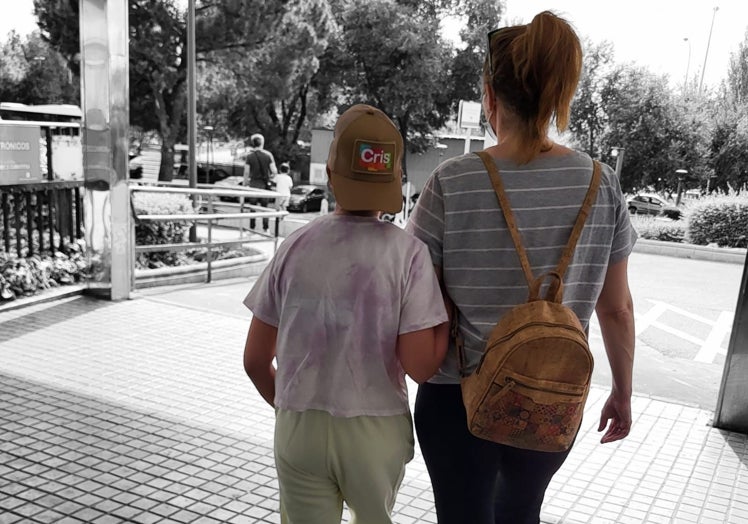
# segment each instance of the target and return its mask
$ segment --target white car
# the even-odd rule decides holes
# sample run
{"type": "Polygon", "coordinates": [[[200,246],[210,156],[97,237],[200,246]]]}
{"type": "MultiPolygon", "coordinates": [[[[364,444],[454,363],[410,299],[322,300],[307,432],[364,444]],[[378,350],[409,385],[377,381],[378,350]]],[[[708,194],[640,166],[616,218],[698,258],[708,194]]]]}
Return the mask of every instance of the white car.
{"type": "Polygon", "coordinates": [[[678,208],[670,204],[659,195],[650,193],[641,193],[627,200],[627,206],[630,213],[635,214],[664,215],[669,218],[678,219],[682,216],[682,211],[678,208]]]}

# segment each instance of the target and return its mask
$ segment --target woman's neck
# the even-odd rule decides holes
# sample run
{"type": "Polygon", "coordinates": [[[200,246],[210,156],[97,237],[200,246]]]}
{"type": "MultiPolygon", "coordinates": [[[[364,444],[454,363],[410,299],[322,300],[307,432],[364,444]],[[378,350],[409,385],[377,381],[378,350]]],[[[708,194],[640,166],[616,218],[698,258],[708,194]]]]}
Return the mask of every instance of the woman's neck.
{"type": "MultiPolygon", "coordinates": [[[[490,153],[497,158],[501,158],[511,160],[518,162],[523,157],[520,153],[524,148],[520,147],[520,141],[513,135],[506,135],[499,137],[499,143],[488,149],[490,153]]],[[[538,156],[552,156],[568,154],[568,149],[555,143],[547,137],[544,140],[538,156]]]]}

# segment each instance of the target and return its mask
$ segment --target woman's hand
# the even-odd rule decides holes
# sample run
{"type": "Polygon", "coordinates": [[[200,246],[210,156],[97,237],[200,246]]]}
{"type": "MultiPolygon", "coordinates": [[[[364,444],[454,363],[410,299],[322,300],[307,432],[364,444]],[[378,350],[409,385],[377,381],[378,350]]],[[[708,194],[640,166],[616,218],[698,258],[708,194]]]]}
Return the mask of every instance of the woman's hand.
{"type": "Polygon", "coordinates": [[[607,425],[607,430],[601,439],[602,444],[613,442],[624,439],[629,433],[632,425],[631,408],[631,398],[627,395],[617,395],[614,391],[608,398],[602,410],[598,432],[604,430],[607,425]]]}

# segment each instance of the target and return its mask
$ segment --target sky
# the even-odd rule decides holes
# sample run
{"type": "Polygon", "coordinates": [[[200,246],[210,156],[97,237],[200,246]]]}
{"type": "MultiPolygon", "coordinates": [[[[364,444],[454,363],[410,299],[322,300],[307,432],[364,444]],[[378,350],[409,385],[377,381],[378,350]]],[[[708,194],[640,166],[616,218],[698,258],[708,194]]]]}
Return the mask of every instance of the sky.
{"type": "Polygon", "coordinates": [[[529,23],[534,15],[544,10],[550,10],[570,21],[580,36],[588,36],[593,42],[610,41],[614,46],[616,62],[631,62],[646,66],[654,73],[670,75],[671,85],[682,86],[686,75],[700,79],[704,69],[704,86],[716,87],[726,77],[731,53],[736,53],[739,45],[744,40],[748,26],[748,0],[628,0],[624,2],[613,2],[582,0],[508,0],[504,19],[508,22],[529,23]],[[709,37],[713,19],[711,41],[709,37]]]}
{"type": "MultiPolygon", "coordinates": [[[[726,77],[730,54],[736,52],[748,29],[748,0],[628,0],[624,2],[613,2],[582,0],[507,0],[504,18],[507,22],[528,23],[535,14],[547,9],[555,12],[570,21],[581,36],[587,36],[594,42],[609,41],[614,44],[616,62],[631,62],[646,66],[654,73],[669,75],[673,86],[682,85],[687,72],[690,77],[700,79],[706,57],[704,85],[715,87],[726,77]],[[709,37],[713,19],[711,41],[709,37]]],[[[24,36],[35,29],[32,0],[0,0],[2,15],[0,19],[0,41],[12,28],[24,36]]]]}

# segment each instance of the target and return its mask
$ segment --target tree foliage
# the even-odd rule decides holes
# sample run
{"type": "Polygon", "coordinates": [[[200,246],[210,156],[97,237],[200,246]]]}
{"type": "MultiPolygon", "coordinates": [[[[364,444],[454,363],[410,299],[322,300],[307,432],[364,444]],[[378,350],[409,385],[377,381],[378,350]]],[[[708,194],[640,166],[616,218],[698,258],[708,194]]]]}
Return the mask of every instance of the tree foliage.
{"type": "Polygon", "coordinates": [[[451,111],[457,111],[460,100],[477,101],[481,100],[482,88],[481,84],[483,65],[487,50],[487,36],[488,32],[498,27],[504,7],[501,2],[488,2],[484,0],[462,0],[453,8],[455,12],[467,13],[464,25],[459,34],[464,46],[456,50],[449,72],[449,80],[451,104],[451,111]]]}
{"type": "Polygon", "coordinates": [[[65,58],[40,37],[39,32],[34,32],[22,39],[17,33],[11,31],[6,42],[0,44],[0,101],[30,104],[79,104],[79,83],[68,68],[65,58]]]}
{"type": "Polygon", "coordinates": [[[612,45],[605,43],[596,45],[586,42],[587,53],[584,59],[584,72],[572,108],[570,128],[575,144],[591,156],[615,163],[609,155],[613,148],[625,149],[620,181],[624,191],[651,189],[667,193],[674,193],[682,182],[689,187],[697,186],[709,179],[710,171],[707,161],[708,139],[708,114],[701,99],[685,99],[669,87],[667,78],[653,74],[645,68],[614,63],[612,45]],[[675,171],[686,169],[687,176],[675,171]]]}
{"type": "Polygon", "coordinates": [[[449,83],[450,48],[433,28],[439,25],[435,16],[407,3],[399,5],[393,0],[362,1],[354,0],[339,16],[340,33],[326,58],[325,66],[335,70],[341,89],[341,105],[368,103],[380,109],[390,116],[399,128],[411,151],[420,151],[431,141],[434,130],[442,126],[448,117],[451,100],[445,87],[449,83]]]}
{"type": "Polygon", "coordinates": [[[748,31],[745,38],[731,58],[728,71],[727,82],[721,95],[713,105],[713,124],[709,152],[709,162],[713,175],[709,185],[710,189],[717,189],[727,193],[730,189],[739,192],[748,188],[748,31]]]}
{"type": "Polygon", "coordinates": [[[603,97],[611,95],[610,89],[614,87],[610,80],[614,65],[614,53],[612,44],[606,41],[596,44],[587,39],[584,43],[583,66],[582,74],[573,103],[569,124],[569,129],[574,136],[577,144],[582,150],[594,157],[599,157],[602,150],[601,138],[606,129],[607,123],[607,115],[605,110],[603,97]]]}
{"type": "MultiPolygon", "coordinates": [[[[317,0],[300,1],[280,3],[285,8],[273,14],[275,22],[263,24],[265,34],[255,33],[255,42],[243,42],[251,48],[227,45],[205,54],[202,72],[201,89],[205,112],[231,135],[247,137],[254,132],[260,132],[266,137],[266,145],[280,159],[296,161],[302,154],[298,140],[309,140],[310,135],[306,126],[311,112],[321,109],[312,95],[314,81],[320,66],[320,57],[328,46],[329,36],[335,32],[335,23],[328,2],[317,0]]],[[[219,15],[212,23],[220,27],[220,20],[225,17],[219,15]]],[[[240,33],[252,32],[252,28],[245,27],[240,33]]]]}
{"type": "Polygon", "coordinates": [[[744,41],[740,43],[737,51],[731,55],[729,64],[727,82],[728,92],[727,96],[737,104],[743,106],[748,105],[748,29],[745,35],[744,41]]]}

